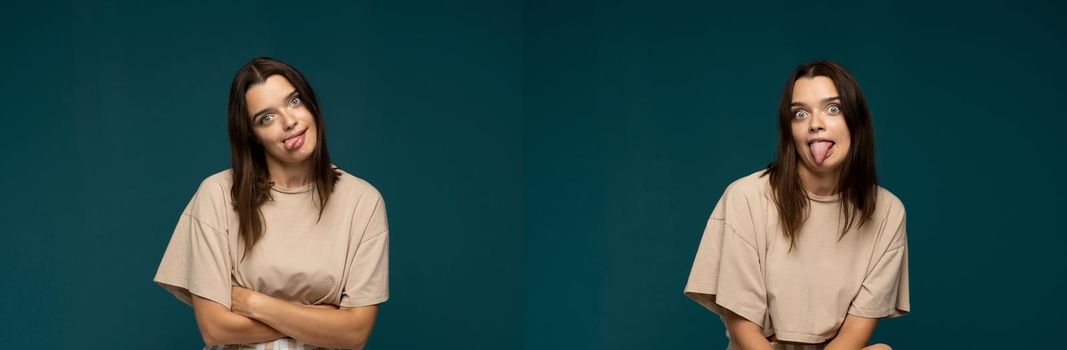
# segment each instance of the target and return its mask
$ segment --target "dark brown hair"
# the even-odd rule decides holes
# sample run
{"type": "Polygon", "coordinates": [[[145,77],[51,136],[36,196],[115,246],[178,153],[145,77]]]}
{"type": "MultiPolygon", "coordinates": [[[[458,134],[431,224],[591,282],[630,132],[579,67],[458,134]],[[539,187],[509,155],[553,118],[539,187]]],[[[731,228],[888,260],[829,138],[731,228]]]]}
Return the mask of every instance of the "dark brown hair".
{"type": "Polygon", "coordinates": [[[232,182],[231,197],[239,218],[239,235],[245,244],[242,259],[251,252],[265,230],[260,205],[273,198],[269,190],[273,184],[269,177],[263,146],[257,142],[252,131],[252,121],[247,109],[246,94],[250,87],[263,83],[272,75],[282,75],[295,87],[302,101],[312,114],[317,131],[315,148],[310,158],[309,181],[313,181],[319,200],[319,220],[340,173],[334,169],[328,154],[326,143],[326,132],[320,107],[312,89],[302,74],[292,66],[281,61],[266,57],[257,57],[237,71],[230,90],[228,108],[228,127],[232,161],[232,182]]]}
{"type": "Polygon", "coordinates": [[[791,243],[790,250],[796,245],[798,232],[808,215],[808,195],[801,185],[798,173],[800,158],[793,139],[791,106],[794,84],[799,79],[823,76],[832,80],[841,99],[844,118],[850,134],[851,145],[843,163],[836,190],[841,196],[841,209],[845,219],[839,239],[853,226],[859,227],[870,220],[875,208],[878,185],[876,171],[873,128],[867,103],[857,82],[845,68],[836,62],[825,60],[803,64],[795,68],[787,81],[782,94],[778,111],[779,136],[776,160],[769,164],[764,175],[770,174],[770,180],[784,233],[791,243]]]}

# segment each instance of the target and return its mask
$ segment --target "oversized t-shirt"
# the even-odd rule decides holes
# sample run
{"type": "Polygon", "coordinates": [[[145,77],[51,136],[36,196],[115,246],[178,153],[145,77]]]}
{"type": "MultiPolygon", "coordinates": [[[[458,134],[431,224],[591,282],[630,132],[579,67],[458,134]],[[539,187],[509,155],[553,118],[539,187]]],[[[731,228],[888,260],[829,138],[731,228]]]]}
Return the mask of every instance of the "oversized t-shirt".
{"type": "Polygon", "coordinates": [[[319,221],[318,199],[313,182],[299,187],[286,188],[275,185],[271,190],[272,199],[260,206],[266,229],[250,254],[240,261],[245,242],[239,238],[239,220],[231,200],[232,170],[228,169],[205,179],[180,216],[153,281],[190,306],[192,293],[230,308],[231,304],[231,286],[235,285],[298,304],[327,304],[345,307],[356,307],[382,303],[388,299],[388,228],[384,203],[380,194],[372,185],[339,169],[341,173],[319,221]]]}
{"type": "Polygon", "coordinates": [[[908,265],[904,207],[899,199],[887,190],[879,186],[874,214],[863,226],[851,229],[839,240],[844,221],[840,195],[822,196],[808,192],[808,216],[798,233],[797,244],[790,253],[790,244],[781,227],[768,176],[762,170],[738,180],[729,185],[712,212],[699,246],[685,290],[686,295],[722,317],[725,308],[762,327],[765,338],[774,335],[780,342],[821,343],[835,337],[847,314],[870,318],[896,317],[909,313],[908,265]]]}

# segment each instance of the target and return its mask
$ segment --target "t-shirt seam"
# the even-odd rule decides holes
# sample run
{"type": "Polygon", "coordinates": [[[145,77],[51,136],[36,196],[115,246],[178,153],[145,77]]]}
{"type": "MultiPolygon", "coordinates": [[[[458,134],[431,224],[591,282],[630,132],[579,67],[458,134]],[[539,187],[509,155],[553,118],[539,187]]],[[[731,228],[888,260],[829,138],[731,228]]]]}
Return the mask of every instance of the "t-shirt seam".
{"type": "Polygon", "coordinates": [[[202,220],[191,214],[186,212],[186,213],[181,214],[187,216],[194,220],[198,223],[202,224],[210,228],[216,232],[216,234],[220,234],[221,235],[225,231],[218,228],[207,222],[202,220]]]}
{"type": "Polygon", "coordinates": [[[724,225],[725,226],[730,229],[731,232],[740,239],[748,246],[752,249],[756,250],[755,246],[747,240],[747,239],[737,232],[738,231],[734,228],[728,223],[723,219],[715,219],[718,220],[722,220],[724,225]]]}
{"type": "Polygon", "coordinates": [[[387,228],[369,237],[364,239],[363,242],[366,242],[374,239],[388,232],[390,230],[387,228]]]}
{"type": "Polygon", "coordinates": [[[743,301],[731,299],[732,294],[728,294],[726,299],[721,297],[717,290],[713,295],[714,299],[711,303],[722,309],[728,310],[758,325],[763,329],[766,319],[767,307],[753,306],[743,301]],[[752,319],[748,319],[750,315],[752,319]]]}
{"type": "MultiPolygon", "coordinates": [[[[368,222],[368,228],[374,222],[384,208],[384,199],[379,192],[369,215],[370,219],[370,222],[368,222]]],[[[373,236],[367,239],[368,240],[376,237],[386,231],[388,231],[388,225],[386,222],[386,226],[382,231],[377,233],[373,236]]]]}
{"type": "Polygon", "coordinates": [[[167,279],[168,281],[181,282],[188,282],[188,279],[168,274],[160,274],[160,275],[156,280],[163,282],[163,279],[167,279]]]}
{"type": "Polygon", "coordinates": [[[857,306],[853,303],[849,305],[851,309],[853,309],[865,312],[876,313],[884,312],[887,311],[891,311],[895,308],[893,307],[885,307],[872,309],[859,306],[857,306]]]}
{"type": "Polygon", "coordinates": [[[358,299],[350,297],[346,300],[338,303],[339,306],[346,301],[351,304],[360,304],[355,306],[345,306],[348,307],[359,307],[373,305],[383,302],[389,299],[389,293],[385,292],[374,296],[359,298],[358,299]]]}
{"type": "Polygon", "coordinates": [[[362,301],[370,299],[375,299],[384,298],[389,296],[389,292],[383,292],[378,294],[364,297],[356,298],[346,294],[348,297],[347,301],[351,301],[354,300],[358,301],[362,301]]]}

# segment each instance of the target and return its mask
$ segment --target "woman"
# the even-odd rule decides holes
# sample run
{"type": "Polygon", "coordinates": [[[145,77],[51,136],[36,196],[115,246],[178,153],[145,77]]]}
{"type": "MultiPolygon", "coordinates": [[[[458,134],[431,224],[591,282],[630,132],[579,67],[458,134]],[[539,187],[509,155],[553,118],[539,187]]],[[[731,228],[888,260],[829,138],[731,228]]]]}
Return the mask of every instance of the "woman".
{"type": "Polygon", "coordinates": [[[831,61],[819,61],[796,67],[785,86],[779,109],[779,142],[776,160],[764,169],[730,183],[714,209],[706,226],[684,294],[719,315],[726,325],[730,349],[889,349],[885,344],[866,346],[879,318],[902,316],[909,312],[907,249],[904,207],[899,199],[877,184],[872,123],[867,105],[856,80],[840,65],[831,61]]]}
{"type": "Polygon", "coordinates": [[[334,166],[329,160],[322,113],[314,94],[303,75],[286,63],[268,58],[257,58],[239,70],[230,89],[228,123],[233,167],[206,178],[182,213],[153,281],[193,308],[204,341],[211,348],[255,347],[280,349],[329,348],[363,348],[375,323],[378,305],[388,299],[388,228],[383,200],[374,186],[334,166]],[[241,344],[245,346],[214,346],[223,344],[241,344]]]}

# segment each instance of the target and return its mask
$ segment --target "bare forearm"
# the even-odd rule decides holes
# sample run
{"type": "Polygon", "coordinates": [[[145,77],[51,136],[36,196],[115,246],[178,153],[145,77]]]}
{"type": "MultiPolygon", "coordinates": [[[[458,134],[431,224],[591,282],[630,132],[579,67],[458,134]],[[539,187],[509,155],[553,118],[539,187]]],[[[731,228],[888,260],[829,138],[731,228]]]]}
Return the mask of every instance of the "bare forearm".
{"type": "Polygon", "coordinates": [[[737,348],[744,350],[773,350],[773,347],[767,339],[762,336],[762,334],[754,332],[735,332],[731,331],[731,341],[734,342],[737,348]]]}
{"type": "Polygon", "coordinates": [[[224,344],[240,344],[264,342],[281,338],[285,335],[264,323],[232,312],[220,304],[194,295],[194,307],[196,319],[204,342],[209,345],[224,344]]]}
{"type": "Polygon", "coordinates": [[[249,310],[249,316],[264,323],[293,338],[307,343],[323,347],[362,348],[370,334],[376,314],[376,307],[372,310],[349,310],[327,309],[296,305],[283,300],[264,295],[257,295],[257,301],[249,310]]]}
{"type": "Polygon", "coordinates": [[[218,320],[218,324],[211,328],[210,336],[205,336],[205,341],[208,345],[221,344],[239,344],[256,343],[270,341],[284,337],[284,334],[264,323],[253,319],[231,313],[233,319],[225,320],[218,320]]]}
{"type": "Polygon", "coordinates": [[[847,341],[840,340],[835,338],[823,349],[828,350],[858,350],[864,348],[865,344],[856,344],[855,342],[847,341]]]}
{"type": "Polygon", "coordinates": [[[845,319],[835,338],[827,345],[826,350],[856,350],[865,348],[879,320],[875,319],[861,317],[848,314],[845,319]]]}
{"type": "Polygon", "coordinates": [[[726,309],[725,321],[733,343],[738,348],[744,350],[773,350],[773,348],[768,340],[762,334],[762,328],[758,325],[726,309]]]}

